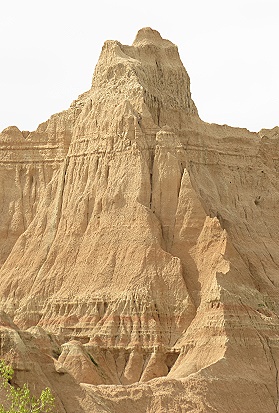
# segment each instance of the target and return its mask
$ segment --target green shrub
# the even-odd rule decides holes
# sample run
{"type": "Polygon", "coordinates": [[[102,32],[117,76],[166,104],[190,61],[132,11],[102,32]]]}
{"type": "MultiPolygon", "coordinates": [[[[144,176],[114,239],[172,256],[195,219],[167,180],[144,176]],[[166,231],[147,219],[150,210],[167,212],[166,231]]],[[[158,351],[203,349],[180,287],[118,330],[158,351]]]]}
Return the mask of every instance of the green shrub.
{"type": "Polygon", "coordinates": [[[3,381],[0,385],[6,392],[7,403],[10,407],[6,409],[3,404],[0,404],[0,413],[54,413],[54,398],[49,388],[45,388],[41,393],[39,397],[37,398],[31,395],[30,390],[27,384],[24,384],[22,388],[16,388],[10,384],[14,372],[13,369],[2,360],[0,360],[0,379],[3,381]]]}

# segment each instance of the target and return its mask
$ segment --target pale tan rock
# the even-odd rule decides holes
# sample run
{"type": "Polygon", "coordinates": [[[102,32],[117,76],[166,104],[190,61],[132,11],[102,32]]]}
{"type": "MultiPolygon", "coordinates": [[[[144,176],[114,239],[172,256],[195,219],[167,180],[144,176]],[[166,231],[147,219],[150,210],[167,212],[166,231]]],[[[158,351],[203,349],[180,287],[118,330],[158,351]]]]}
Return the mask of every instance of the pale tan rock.
{"type": "Polygon", "coordinates": [[[18,237],[26,230],[36,214],[38,205],[46,188],[52,179],[54,172],[60,168],[67,152],[72,136],[75,121],[83,104],[81,99],[78,103],[74,103],[69,110],[52,116],[48,121],[40,125],[35,132],[21,131],[15,126],[9,127],[0,132],[0,167],[1,193],[0,200],[1,204],[0,229],[0,266],[4,263],[18,237]]]}
{"type": "Polygon", "coordinates": [[[140,381],[144,382],[158,377],[165,376],[167,375],[169,370],[167,365],[166,362],[166,356],[164,352],[162,349],[155,347],[154,350],[150,356],[150,357],[144,370],[140,381]]]}
{"type": "Polygon", "coordinates": [[[105,41],[93,78],[91,89],[79,97],[68,110],[52,117],[34,132],[21,132],[15,127],[7,128],[0,136],[0,164],[2,215],[1,219],[2,259],[0,292],[2,308],[1,352],[15,366],[18,383],[27,380],[53,386],[61,412],[140,412],[247,413],[278,412],[279,322],[278,292],[279,236],[277,221],[279,192],[278,183],[278,128],[252,133],[247,130],[205,123],[200,120],[190,93],[190,82],[175,45],[150,28],[140,30],[132,46],[126,46],[116,41],[105,41]]]}
{"type": "Polygon", "coordinates": [[[103,384],[104,380],[98,372],[98,367],[95,362],[93,364],[92,360],[94,360],[90,354],[85,352],[83,348],[81,343],[77,341],[72,341],[62,345],[62,353],[59,358],[59,363],[76,379],[78,383],[103,384]]]}
{"type": "Polygon", "coordinates": [[[122,380],[121,380],[123,384],[128,384],[132,383],[137,382],[140,380],[144,367],[144,359],[142,351],[136,347],[130,352],[129,358],[126,364],[125,369],[123,373],[122,380]]]}

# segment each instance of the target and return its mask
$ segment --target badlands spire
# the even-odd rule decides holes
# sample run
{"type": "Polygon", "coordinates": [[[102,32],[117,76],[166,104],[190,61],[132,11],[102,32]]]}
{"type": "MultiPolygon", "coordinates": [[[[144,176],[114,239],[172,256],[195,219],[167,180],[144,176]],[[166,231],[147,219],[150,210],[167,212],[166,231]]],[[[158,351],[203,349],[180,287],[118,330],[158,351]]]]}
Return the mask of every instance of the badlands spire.
{"type": "Polygon", "coordinates": [[[105,42],[93,76],[91,89],[74,101],[69,109],[52,117],[31,134],[11,127],[0,135],[3,214],[1,228],[4,236],[0,287],[2,302],[2,353],[11,358],[20,380],[39,380],[55,387],[61,412],[122,411],[126,409],[149,413],[175,411],[212,412],[275,412],[278,392],[277,361],[278,333],[277,226],[275,213],[277,172],[274,154],[278,135],[277,129],[256,134],[246,130],[207,124],[201,121],[190,95],[190,82],[175,45],[150,28],[139,30],[132,47],[114,41],[105,42]],[[96,386],[110,383],[111,387],[96,386]]]}

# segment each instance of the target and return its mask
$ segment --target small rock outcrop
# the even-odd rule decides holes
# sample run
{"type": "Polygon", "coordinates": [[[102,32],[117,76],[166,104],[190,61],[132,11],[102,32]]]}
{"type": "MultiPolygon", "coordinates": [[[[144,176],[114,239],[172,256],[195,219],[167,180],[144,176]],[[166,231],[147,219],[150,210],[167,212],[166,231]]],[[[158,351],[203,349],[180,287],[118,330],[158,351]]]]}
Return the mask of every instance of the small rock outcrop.
{"type": "Polygon", "coordinates": [[[34,132],[21,132],[15,127],[6,128],[0,135],[1,217],[0,221],[1,297],[0,332],[1,356],[13,363],[16,383],[38,383],[37,392],[47,384],[55,390],[58,411],[72,413],[137,411],[141,413],[178,412],[214,413],[278,412],[279,316],[279,269],[277,212],[279,195],[277,147],[279,143],[279,128],[252,133],[247,130],[205,123],[200,119],[190,92],[190,81],[175,45],[150,28],[139,30],[132,46],[123,45],[117,41],[106,41],[93,76],[91,88],[74,101],[69,109],[53,116],[34,132]]]}

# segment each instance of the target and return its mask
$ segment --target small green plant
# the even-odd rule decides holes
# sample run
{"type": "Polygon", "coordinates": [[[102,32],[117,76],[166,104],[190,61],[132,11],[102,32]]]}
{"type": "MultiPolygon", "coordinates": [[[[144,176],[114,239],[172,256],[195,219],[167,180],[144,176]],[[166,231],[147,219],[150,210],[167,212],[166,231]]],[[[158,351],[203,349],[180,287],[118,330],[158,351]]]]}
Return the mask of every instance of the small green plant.
{"type": "Polygon", "coordinates": [[[54,413],[54,398],[49,388],[45,388],[41,393],[39,397],[37,398],[31,395],[30,390],[27,384],[24,384],[22,388],[16,388],[10,384],[12,378],[14,373],[13,368],[6,364],[4,360],[0,360],[0,378],[2,382],[0,385],[6,392],[6,397],[7,405],[9,405],[9,409],[5,408],[3,404],[0,404],[0,413],[54,413]]]}

